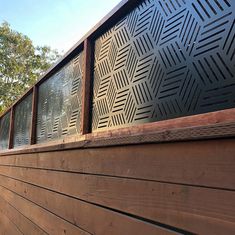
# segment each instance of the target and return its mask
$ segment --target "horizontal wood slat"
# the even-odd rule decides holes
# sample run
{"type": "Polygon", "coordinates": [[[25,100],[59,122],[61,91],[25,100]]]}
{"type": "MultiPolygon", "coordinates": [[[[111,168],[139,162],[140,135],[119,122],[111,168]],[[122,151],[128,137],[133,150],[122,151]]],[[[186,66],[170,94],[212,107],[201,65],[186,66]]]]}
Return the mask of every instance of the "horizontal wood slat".
{"type": "MultiPolygon", "coordinates": [[[[32,235],[30,234],[37,235],[43,235],[47,234],[35,224],[24,216],[12,206],[1,197],[1,194],[0,197],[0,212],[1,212],[7,216],[10,220],[10,221],[14,221],[15,224],[17,224],[18,230],[22,232],[23,234],[28,235],[32,235]]],[[[1,232],[1,228],[0,230],[1,232]]]]}
{"type": "Polygon", "coordinates": [[[123,177],[127,177],[139,179],[145,179],[157,181],[177,183],[231,189],[235,189],[235,139],[226,139],[224,140],[213,140],[156,144],[126,146],[103,148],[86,149],[48,152],[37,154],[33,154],[6,156],[0,157],[0,165],[18,166],[66,171],[123,177]]]}
{"type": "Polygon", "coordinates": [[[209,231],[215,227],[223,226],[226,222],[235,224],[235,192],[230,191],[180,185],[155,182],[139,180],[100,176],[94,175],[78,174],[63,172],[14,167],[0,166],[0,174],[20,180],[83,200],[125,212],[155,221],[182,228],[191,231],[195,229],[193,226],[195,225],[201,229],[209,231]],[[211,226],[205,225],[205,221],[210,221],[211,226]]]}
{"type": "Polygon", "coordinates": [[[16,223],[18,228],[23,234],[28,235],[34,234],[37,235],[42,235],[47,234],[35,224],[24,216],[11,205],[2,198],[0,194],[0,211],[4,214],[12,221],[14,221],[15,225],[16,223]]]}
{"type": "Polygon", "coordinates": [[[49,234],[56,234],[54,235],[63,234],[89,235],[87,234],[90,234],[69,223],[64,220],[45,210],[33,203],[23,198],[16,194],[1,186],[0,185],[1,196],[3,199],[13,206],[18,210],[25,216],[36,224],[49,234]]]}
{"type": "Polygon", "coordinates": [[[110,210],[100,207],[63,195],[32,185],[25,183],[6,177],[0,176],[0,185],[18,194],[36,204],[42,207],[72,223],[76,225],[81,227],[92,234],[105,235],[134,234],[140,235],[145,234],[178,234],[178,233],[141,221],[135,219],[110,210]]]}
{"type": "Polygon", "coordinates": [[[2,235],[22,235],[22,234],[17,228],[13,222],[4,214],[0,211],[0,231],[2,235]]]}

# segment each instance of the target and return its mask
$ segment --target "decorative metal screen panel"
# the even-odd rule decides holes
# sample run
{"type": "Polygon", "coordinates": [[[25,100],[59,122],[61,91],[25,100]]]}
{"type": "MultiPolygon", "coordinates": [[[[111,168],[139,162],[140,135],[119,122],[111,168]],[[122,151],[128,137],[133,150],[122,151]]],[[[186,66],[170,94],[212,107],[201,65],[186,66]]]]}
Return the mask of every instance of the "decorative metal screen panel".
{"type": "Polygon", "coordinates": [[[235,107],[235,4],[235,0],[145,0],[113,27],[95,41],[95,48],[93,100],[92,129],[97,130],[104,128],[155,121],[235,107]]]}
{"type": "Polygon", "coordinates": [[[82,91],[82,52],[74,59],[61,69],[61,70],[46,81],[39,87],[39,97],[37,119],[37,142],[42,142],[53,139],[57,139],[67,135],[75,134],[79,134],[80,132],[81,95],[82,91]]]}
{"type": "Polygon", "coordinates": [[[0,149],[8,149],[9,136],[10,120],[10,112],[9,112],[3,116],[0,120],[0,149]]]}
{"type": "Polygon", "coordinates": [[[15,107],[14,122],[14,148],[17,147],[26,145],[30,144],[30,130],[31,126],[32,110],[32,94],[30,94],[15,107]]]}

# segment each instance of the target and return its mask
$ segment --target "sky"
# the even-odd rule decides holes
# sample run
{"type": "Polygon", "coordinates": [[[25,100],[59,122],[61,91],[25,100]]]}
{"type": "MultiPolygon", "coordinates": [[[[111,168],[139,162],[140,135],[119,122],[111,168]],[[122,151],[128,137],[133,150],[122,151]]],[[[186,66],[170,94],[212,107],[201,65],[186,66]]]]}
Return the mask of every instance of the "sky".
{"type": "Polygon", "coordinates": [[[11,28],[28,36],[33,41],[34,45],[42,46],[47,45],[63,54],[67,51],[80,39],[97,23],[117,5],[122,0],[0,0],[0,23],[7,21],[11,26],[11,28]]]}

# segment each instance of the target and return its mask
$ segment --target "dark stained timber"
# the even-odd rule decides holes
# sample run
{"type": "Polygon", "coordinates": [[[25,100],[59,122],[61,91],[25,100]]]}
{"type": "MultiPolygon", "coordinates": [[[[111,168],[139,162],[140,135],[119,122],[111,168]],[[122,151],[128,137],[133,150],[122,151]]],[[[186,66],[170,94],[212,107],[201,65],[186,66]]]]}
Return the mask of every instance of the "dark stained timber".
{"type": "Polygon", "coordinates": [[[93,87],[94,95],[93,99],[92,130],[124,126],[134,124],[143,123],[208,112],[235,107],[235,1],[215,0],[208,1],[202,0],[167,0],[163,1],[151,0],[145,0],[95,41],[94,83],[93,87]]]}
{"type": "Polygon", "coordinates": [[[31,144],[30,143],[30,130],[31,126],[32,108],[32,94],[30,94],[22,101],[18,104],[16,105],[14,113],[14,127],[13,144],[14,148],[17,147],[27,145],[31,144]]]}
{"type": "Polygon", "coordinates": [[[0,123],[0,150],[3,150],[8,148],[9,136],[10,120],[10,112],[7,113],[1,118],[0,123]]]}
{"type": "Polygon", "coordinates": [[[76,134],[80,134],[81,105],[82,83],[82,72],[83,56],[81,52],[76,58],[72,60],[53,76],[39,86],[38,97],[37,124],[37,142],[39,143],[47,141],[53,139],[57,139],[67,135],[76,134]]]}

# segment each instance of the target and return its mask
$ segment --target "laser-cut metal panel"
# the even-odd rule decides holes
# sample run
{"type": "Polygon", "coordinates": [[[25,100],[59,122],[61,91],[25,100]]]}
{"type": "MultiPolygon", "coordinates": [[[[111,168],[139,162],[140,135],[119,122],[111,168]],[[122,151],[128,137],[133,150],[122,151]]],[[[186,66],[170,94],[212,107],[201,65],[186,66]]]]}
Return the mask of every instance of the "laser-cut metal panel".
{"type": "Polygon", "coordinates": [[[0,120],[0,148],[1,150],[8,149],[9,136],[10,120],[10,112],[9,112],[3,116],[0,120]]]}
{"type": "Polygon", "coordinates": [[[92,122],[92,129],[97,130],[110,127],[117,127],[146,122],[150,122],[235,107],[235,41],[234,37],[235,31],[235,1],[231,0],[160,0],[145,0],[113,27],[95,41],[94,82],[93,88],[94,92],[92,122]]]}
{"type": "Polygon", "coordinates": [[[81,53],[74,59],[65,66],[58,72],[42,84],[39,87],[38,111],[37,116],[37,142],[39,143],[53,139],[57,139],[67,135],[76,134],[80,134],[81,104],[82,82],[82,63],[83,57],[81,53]]]}
{"type": "Polygon", "coordinates": [[[30,130],[31,126],[32,110],[32,94],[30,94],[23,100],[18,104],[17,104],[15,108],[14,119],[14,136],[13,140],[14,140],[13,144],[14,148],[21,146],[28,145],[30,144],[30,130]]]}

